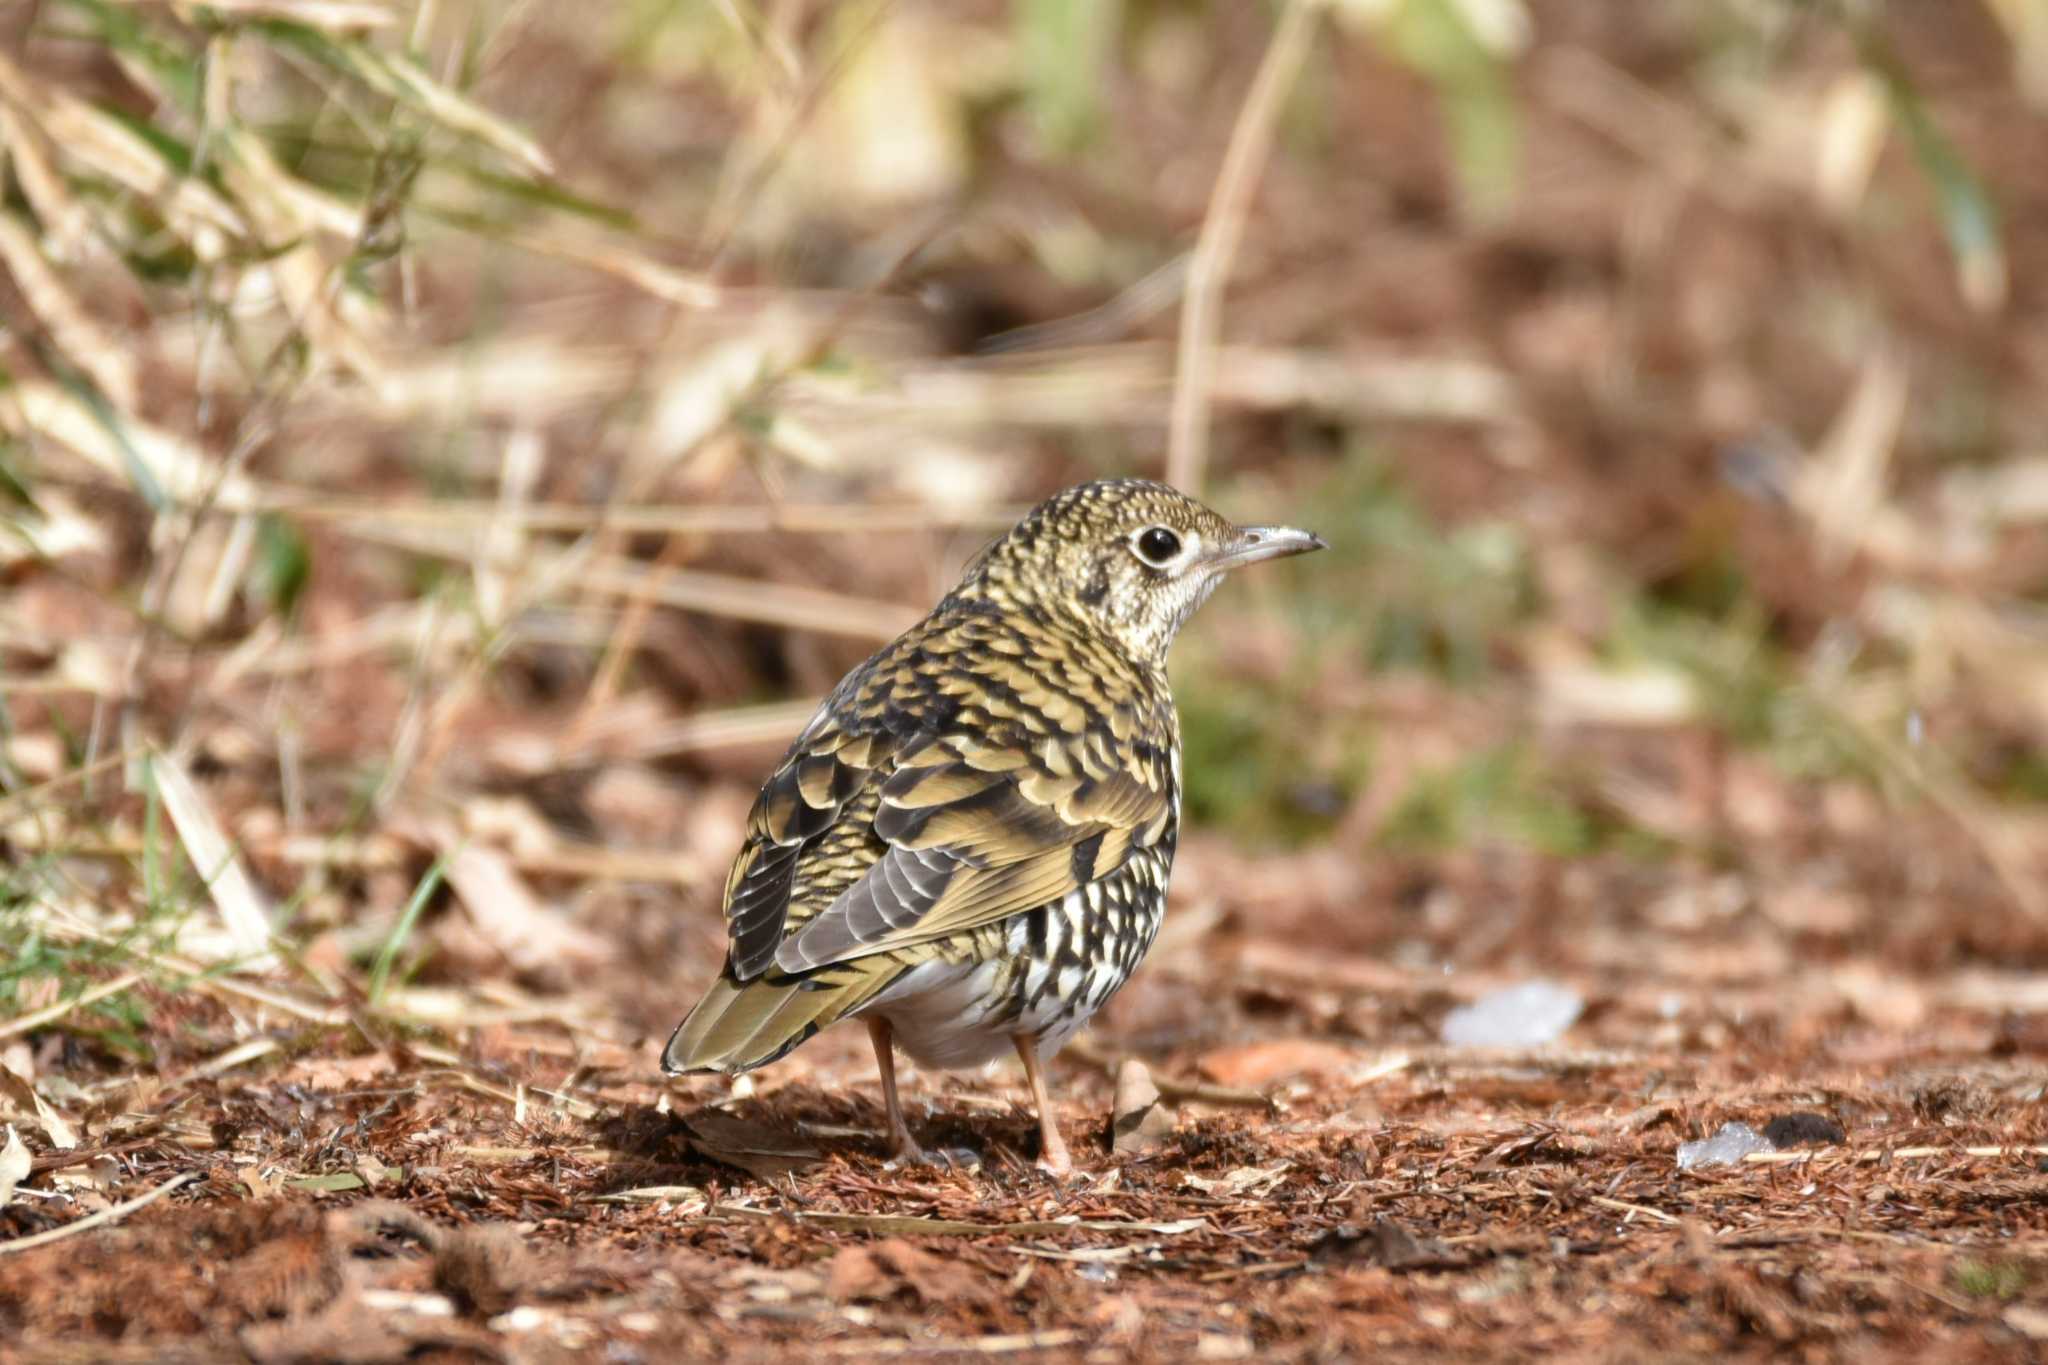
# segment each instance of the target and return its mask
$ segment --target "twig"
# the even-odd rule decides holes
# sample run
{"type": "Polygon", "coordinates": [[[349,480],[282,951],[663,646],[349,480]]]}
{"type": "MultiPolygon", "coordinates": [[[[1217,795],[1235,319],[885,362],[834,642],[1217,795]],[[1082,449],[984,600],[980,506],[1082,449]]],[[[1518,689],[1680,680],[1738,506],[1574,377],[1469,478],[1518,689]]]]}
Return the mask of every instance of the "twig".
{"type": "Polygon", "coordinates": [[[530,531],[585,531],[601,525],[620,531],[683,534],[857,534],[950,527],[999,529],[1014,523],[1028,508],[1005,506],[958,508],[910,504],[862,506],[821,504],[645,505],[610,508],[583,504],[532,502],[507,510],[497,500],[476,498],[390,499],[271,489],[252,494],[243,505],[214,509],[220,515],[269,510],[312,522],[370,522],[478,526],[496,522],[530,531]]]}
{"type": "Polygon", "coordinates": [[[1168,481],[1190,493],[1199,492],[1207,460],[1207,420],[1219,325],[1220,299],[1240,243],[1252,195],[1267,156],[1283,98],[1308,51],[1322,0],[1289,0],[1240,110],[1189,267],[1179,335],[1177,384],[1170,423],[1167,468],[1168,481]]]}
{"type": "Polygon", "coordinates": [[[565,744],[557,759],[557,768],[597,762],[606,759],[645,759],[752,745],[785,743],[803,727],[817,707],[815,698],[798,701],[736,707],[651,723],[640,723],[618,733],[611,733],[600,723],[575,746],[565,744]]]}
{"type": "Polygon", "coordinates": [[[1200,1217],[1163,1222],[1108,1219],[1028,1220],[1013,1222],[978,1222],[921,1215],[854,1213],[805,1209],[768,1208],[720,1202],[707,1209],[707,1217],[738,1216],[763,1220],[789,1219],[830,1230],[860,1232],[884,1236],[1045,1237],[1078,1231],[1176,1236],[1209,1228],[1208,1220],[1200,1217]]]}
{"type": "Polygon", "coordinates": [[[887,602],[826,591],[697,571],[648,568],[624,560],[601,559],[587,565],[579,577],[587,591],[633,597],[645,592],[657,602],[682,610],[813,631],[888,640],[916,620],[915,610],[887,602]]]}
{"type": "Polygon", "coordinates": [[[1656,1221],[1674,1225],[1680,1223],[1681,1219],[1663,1211],[1647,1206],[1629,1203],[1602,1196],[1589,1196],[1589,1202],[1599,1207],[1631,1215],[1639,1215],[1656,1221]]]}
{"type": "Polygon", "coordinates": [[[2048,1156],[2048,1146],[2036,1145],[1953,1147],[1931,1145],[1896,1149],[1870,1149],[1848,1152],[1838,1152],[1823,1148],[1778,1152],[1752,1152],[1742,1158],[1743,1164],[1760,1165],[1807,1164],[1831,1159],[1852,1164],[1864,1164],[1892,1160],[1919,1159],[1942,1156],[1964,1156],[1981,1159],[2030,1156],[2048,1156]]]}
{"type": "MultiPolygon", "coordinates": [[[[1260,1108],[1273,1113],[1278,1108],[1272,1097],[1259,1091],[1226,1087],[1203,1082],[1178,1080],[1168,1076],[1152,1076],[1152,1082],[1163,1098],[1176,1101],[1189,1100],[1206,1103],[1260,1108]]],[[[1113,1078],[1122,1060],[1121,1056],[1110,1054],[1084,1039],[1070,1044],[1065,1051],[1065,1055],[1098,1068],[1113,1078]]]]}
{"type": "Polygon", "coordinates": [[[346,1025],[352,1021],[346,1013],[302,1001],[253,983],[211,973],[189,959],[140,947],[67,914],[52,920],[47,928],[70,941],[82,940],[100,944],[156,969],[182,978],[183,988],[228,996],[274,1009],[314,1024],[329,1026],[346,1025]]]}
{"type": "Polygon", "coordinates": [[[695,537],[670,533],[648,570],[641,574],[637,585],[629,592],[582,703],[568,727],[563,744],[573,748],[583,740],[618,695],[628,665],[637,654],[660,587],[665,580],[677,573],[695,548],[695,537]]]}
{"type": "Polygon", "coordinates": [[[439,1078],[448,1079],[461,1088],[513,1106],[516,1111],[524,1109],[527,1103],[520,1094],[521,1090],[551,1102],[573,1118],[587,1121],[596,1118],[602,1111],[598,1105],[565,1091],[516,1082],[513,1090],[494,1084],[474,1074],[466,1060],[437,1049],[415,1048],[415,1052],[424,1059],[443,1064],[443,1071],[421,1073],[417,1079],[421,1082],[439,1078]]]}
{"type": "Polygon", "coordinates": [[[925,1340],[906,1340],[865,1338],[823,1343],[813,1348],[821,1354],[887,1357],[916,1354],[971,1354],[988,1355],[1033,1352],[1067,1346],[1084,1339],[1080,1330],[1055,1329],[1021,1333],[1001,1334],[970,1338],[936,1338],[925,1340]]]}
{"type": "Polygon", "coordinates": [[[36,802],[68,784],[88,779],[103,771],[124,765],[142,751],[132,747],[104,755],[34,785],[23,788],[0,799],[0,821],[12,820],[18,810],[29,810],[36,802]]]}
{"type": "Polygon", "coordinates": [[[1981,1307],[1958,1299],[1933,1287],[1917,1282],[1900,1273],[1892,1273],[1889,1277],[1893,1282],[1920,1293],[1966,1317],[1979,1317],[1983,1311],[1981,1307]]]}
{"type": "Polygon", "coordinates": [[[61,1240],[116,1221],[162,1198],[177,1188],[200,1178],[198,1172],[183,1172],[141,1196],[48,1231],[0,1243],[0,1256],[26,1251],[61,1240]]]}

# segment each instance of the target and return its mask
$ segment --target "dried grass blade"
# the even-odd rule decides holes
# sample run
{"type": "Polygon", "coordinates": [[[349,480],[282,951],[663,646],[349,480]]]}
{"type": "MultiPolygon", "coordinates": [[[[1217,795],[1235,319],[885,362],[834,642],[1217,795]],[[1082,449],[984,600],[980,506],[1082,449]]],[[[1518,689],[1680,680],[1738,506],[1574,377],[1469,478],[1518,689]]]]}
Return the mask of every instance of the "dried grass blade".
{"type": "Polygon", "coordinates": [[[181,763],[172,755],[159,750],[151,753],[148,769],[187,855],[207,889],[228,930],[230,942],[245,967],[268,966],[273,960],[269,951],[270,919],[267,906],[211,809],[181,763]]]}
{"type": "Polygon", "coordinates": [[[17,383],[0,402],[0,421],[25,439],[40,437],[55,440],[110,476],[136,486],[139,493],[156,508],[184,500],[199,501],[217,490],[224,505],[248,499],[248,481],[233,471],[223,471],[214,458],[196,446],[154,426],[105,410],[97,411],[77,394],[46,381],[32,380],[17,383]]]}
{"type": "Polygon", "coordinates": [[[659,575],[623,561],[613,560],[591,564],[579,575],[582,585],[599,591],[627,595],[647,594],[666,605],[710,615],[879,640],[890,640],[917,620],[917,611],[887,602],[697,571],[678,570],[659,575]]]}
{"type": "Polygon", "coordinates": [[[297,22],[325,29],[365,29],[389,27],[397,22],[398,15],[386,7],[363,0],[206,0],[205,9],[221,14],[254,19],[277,19],[297,22]]]}
{"type": "Polygon", "coordinates": [[[276,21],[271,31],[326,65],[356,78],[378,93],[410,106],[445,128],[492,147],[536,175],[551,176],[554,170],[551,160],[535,142],[503,120],[430,77],[408,58],[380,53],[355,40],[337,39],[307,24],[276,21]]]}
{"type": "Polygon", "coordinates": [[[54,166],[53,151],[43,134],[25,118],[17,115],[0,99],[0,144],[5,146],[13,175],[57,257],[73,258],[88,241],[94,228],[91,210],[71,192],[54,166]]]}
{"type": "Polygon", "coordinates": [[[134,410],[138,393],[134,357],[125,345],[117,344],[74,297],[15,214],[0,211],[0,263],[4,263],[28,305],[47,327],[50,339],[69,361],[87,374],[106,396],[124,410],[134,410]]]}
{"type": "Polygon", "coordinates": [[[816,708],[816,701],[807,700],[728,709],[666,721],[636,724],[626,731],[609,731],[601,718],[588,728],[579,744],[567,757],[572,761],[601,757],[642,759],[756,745],[784,743],[804,726],[816,708]]]}
{"type": "Polygon", "coordinates": [[[1207,424],[1220,321],[1220,303],[1287,90],[1310,50],[1323,5],[1317,0],[1289,0],[1240,110],[1189,267],[1179,338],[1177,383],[1170,422],[1167,481],[1189,492],[1199,492],[1207,461],[1207,424]]]}
{"type": "Polygon", "coordinates": [[[602,244],[579,242],[557,237],[501,233],[501,240],[539,255],[580,265],[625,281],[662,300],[698,310],[717,306],[724,297],[724,291],[709,278],[681,271],[640,254],[602,244]]]}
{"type": "Polygon", "coordinates": [[[68,1238],[117,1221],[162,1198],[183,1185],[202,1178],[198,1172],[183,1172],[141,1196],[48,1231],[0,1243],[0,1256],[18,1253],[68,1238]]]}
{"type": "Polygon", "coordinates": [[[177,173],[158,149],[118,120],[69,93],[34,80],[0,54],[0,101],[12,105],[17,114],[34,122],[61,154],[159,204],[176,229],[201,256],[216,254],[222,247],[216,238],[210,242],[205,228],[236,238],[246,236],[246,226],[237,211],[201,180],[177,173]]]}
{"type": "Polygon", "coordinates": [[[31,1157],[12,1124],[6,1125],[6,1143],[0,1149],[0,1208],[4,1208],[11,1202],[16,1186],[29,1175],[32,1167],[31,1157]]]}
{"type": "Polygon", "coordinates": [[[1905,361],[1891,347],[1879,346],[1866,359],[1851,397],[1841,410],[1800,482],[1797,496],[1816,527],[1823,564],[1837,565],[1852,551],[1871,546],[1885,500],[1885,484],[1905,416],[1909,376],[1905,361]]]}
{"type": "Polygon", "coordinates": [[[41,1029],[72,1012],[133,987],[144,979],[144,972],[133,971],[0,1025],[0,1041],[41,1029]]]}

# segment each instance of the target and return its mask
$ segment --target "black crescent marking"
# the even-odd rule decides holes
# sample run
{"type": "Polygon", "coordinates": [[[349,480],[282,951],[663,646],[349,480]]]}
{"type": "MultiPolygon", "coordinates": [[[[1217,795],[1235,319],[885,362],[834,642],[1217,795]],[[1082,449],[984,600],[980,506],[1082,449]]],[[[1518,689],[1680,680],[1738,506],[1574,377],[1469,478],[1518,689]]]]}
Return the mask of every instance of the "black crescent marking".
{"type": "Polygon", "coordinates": [[[1099,832],[1075,843],[1072,850],[1072,880],[1077,887],[1086,886],[1094,877],[1095,864],[1104,839],[1104,832],[1099,832]]]}

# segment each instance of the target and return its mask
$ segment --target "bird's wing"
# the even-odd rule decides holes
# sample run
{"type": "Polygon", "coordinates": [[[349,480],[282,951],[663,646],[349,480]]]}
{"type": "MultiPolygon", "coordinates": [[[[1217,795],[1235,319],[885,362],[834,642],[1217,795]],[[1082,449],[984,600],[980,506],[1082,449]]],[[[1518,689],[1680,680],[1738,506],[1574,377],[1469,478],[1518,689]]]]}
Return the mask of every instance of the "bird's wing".
{"type": "Polygon", "coordinates": [[[746,982],[771,966],[790,920],[793,899],[818,903],[820,890],[836,895],[835,883],[854,882],[878,854],[861,821],[841,823],[840,815],[850,805],[873,804],[873,789],[895,748],[894,738],[884,733],[854,734],[838,726],[828,708],[822,708],[760,791],[749,816],[744,843],[728,875],[724,908],[730,942],[729,967],[734,978],[746,982]]]}
{"type": "MultiPolygon", "coordinates": [[[[970,734],[949,732],[920,740],[889,758],[874,794],[870,847],[877,856],[823,908],[802,921],[772,950],[773,965],[786,972],[802,971],[930,941],[1046,905],[1119,868],[1134,850],[1160,842],[1173,821],[1175,797],[1169,759],[1162,750],[1121,743],[1106,731],[1034,736],[1028,743],[994,743],[970,734]]],[[[822,777],[816,783],[820,797],[830,794],[822,777]]]]}

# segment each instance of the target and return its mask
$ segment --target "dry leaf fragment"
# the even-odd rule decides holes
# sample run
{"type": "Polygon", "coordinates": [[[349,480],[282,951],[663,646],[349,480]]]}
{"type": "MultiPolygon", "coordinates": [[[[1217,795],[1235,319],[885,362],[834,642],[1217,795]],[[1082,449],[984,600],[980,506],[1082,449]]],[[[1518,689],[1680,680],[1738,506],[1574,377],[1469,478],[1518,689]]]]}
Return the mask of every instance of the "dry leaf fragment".
{"type": "Polygon", "coordinates": [[[192,865],[204,883],[225,924],[235,953],[248,960],[242,965],[253,968],[269,964],[270,919],[265,903],[214,813],[180,762],[169,753],[158,751],[151,755],[150,768],[158,791],[192,865]]]}
{"type": "Polygon", "coordinates": [[[79,1145],[76,1134],[55,1108],[24,1079],[5,1066],[0,1066],[0,1094],[5,1094],[24,1115],[33,1115],[52,1145],[59,1150],[73,1150],[79,1145]]]}
{"type": "Polygon", "coordinates": [[[1437,1239],[1417,1236],[1402,1225],[1384,1216],[1378,1216],[1369,1228],[1341,1227],[1323,1240],[1316,1253],[1317,1260],[1359,1260],[1391,1270],[1455,1269],[1467,1264],[1467,1259],[1459,1256],[1437,1239]]]}
{"type": "Polygon", "coordinates": [[[1160,1093],[1143,1061],[1132,1058],[1124,1061],[1117,1070],[1113,1111],[1113,1150],[1121,1154],[1142,1152],[1156,1147],[1172,1134],[1175,1117],[1172,1107],[1163,1103],[1160,1093]]]}
{"type": "Polygon", "coordinates": [[[1201,1059],[1199,1069],[1213,1080],[1225,1086],[1256,1088],[1290,1075],[1334,1072],[1358,1059],[1358,1053],[1333,1044],[1303,1039],[1289,1039],[1252,1044],[1211,1053],[1201,1059]]]}
{"type": "Polygon", "coordinates": [[[0,1147],[0,1208],[4,1208],[12,1199],[16,1187],[31,1171],[31,1156],[11,1124],[6,1127],[7,1140],[4,1147],[0,1147]]]}
{"type": "Polygon", "coordinates": [[[1266,1193],[1276,1185],[1292,1167],[1292,1163],[1283,1161],[1269,1167],[1238,1167],[1217,1178],[1205,1178],[1191,1173],[1183,1174],[1181,1183],[1214,1197],[1235,1198],[1266,1193]]]}
{"type": "Polygon", "coordinates": [[[1628,1115],[1621,1125],[1624,1131],[1635,1133],[1645,1132],[1656,1127],[1666,1125],[1676,1126],[1679,1116],[1676,1106],[1667,1102],[1652,1102],[1639,1107],[1628,1115]]]}
{"type": "Polygon", "coordinates": [[[559,913],[544,908],[503,851],[470,841],[448,851],[447,878],[479,930],[520,973],[552,975],[592,964],[602,955],[603,944],[559,913]]]}
{"type": "Polygon", "coordinates": [[[2039,1342],[2048,1341],[2048,1309],[2028,1304],[2019,1304],[2005,1310],[2003,1320],[2007,1326],[2028,1339],[2039,1342]]]}
{"type": "Polygon", "coordinates": [[[523,1298],[531,1296],[546,1283],[546,1275],[521,1233],[510,1224],[496,1223],[443,1231],[434,1247],[434,1286],[449,1296],[463,1312],[490,1318],[508,1310],[523,1298]]]}
{"type": "Polygon", "coordinates": [[[847,1245],[832,1257],[827,1282],[829,1296],[841,1301],[861,1300],[882,1301],[907,1292],[926,1305],[951,1303],[979,1294],[985,1282],[964,1264],[924,1250],[902,1237],[891,1237],[871,1245],[847,1245]]]}

